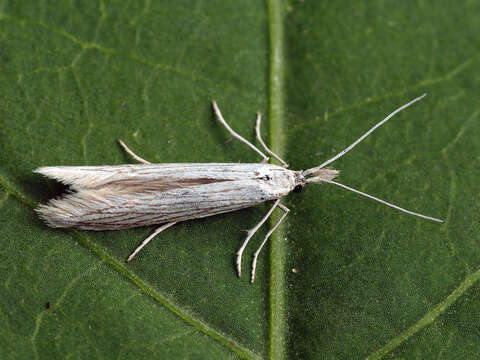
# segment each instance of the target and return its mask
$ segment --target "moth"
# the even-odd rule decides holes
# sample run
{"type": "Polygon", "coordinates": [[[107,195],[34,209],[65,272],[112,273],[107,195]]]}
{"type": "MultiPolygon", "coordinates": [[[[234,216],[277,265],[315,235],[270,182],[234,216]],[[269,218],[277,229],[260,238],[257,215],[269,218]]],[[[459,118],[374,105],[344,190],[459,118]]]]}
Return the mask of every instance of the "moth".
{"type": "Polygon", "coordinates": [[[236,254],[236,273],[241,276],[242,254],[250,239],[278,207],[284,213],[267,233],[253,257],[250,282],[254,282],[257,259],[267,240],[283,221],[290,210],[280,200],[292,191],[297,192],[310,183],[326,183],[335,185],[364,196],[411,215],[437,222],[441,220],[410,211],[342,184],[333,180],[340,172],[326,166],[344,155],[376,129],[402,110],[423,98],[426,93],[395,110],[341,152],[318,166],[302,171],[289,170],[286,162],[268,148],[262,139],[260,132],[261,114],[257,112],[256,127],[256,137],[264,152],[231,129],[223,117],[215,101],[211,102],[217,119],[233,137],[243,143],[262,157],[261,163],[190,163],[152,164],[135,154],[119,139],[120,146],[139,163],[113,166],[63,166],[41,167],[33,171],[70,186],[71,192],[60,198],[51,199],[47,204],[39,206],[36,211],[46,224],[55,228],[75,228],[89,230],[116,230],[162,224],[134,250],[127,260],[128,263],[159,233],[179,222],[243,209],[272,200],[273,205],[264,217],[250,230],[236,254]],[[269,164],[269,155],[282,165],[269,164]]]}

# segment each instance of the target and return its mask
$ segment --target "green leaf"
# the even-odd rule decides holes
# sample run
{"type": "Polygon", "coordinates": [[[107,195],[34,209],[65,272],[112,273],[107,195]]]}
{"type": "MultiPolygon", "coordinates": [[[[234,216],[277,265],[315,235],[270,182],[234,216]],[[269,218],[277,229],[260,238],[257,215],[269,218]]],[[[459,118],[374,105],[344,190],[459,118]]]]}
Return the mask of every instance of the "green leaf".
{"type": "Polygon", "coordinates": [[[0,207],[0,250],[3,256],[0,268],[0,359],[103,358],[221,359],[232,358],[308,359],[321,358],[479,358],[480,202],[479,179],[480,107],[478,99],[480,62],[478,3],[473,1],[341,1],[155,1],[133,2],[101,0],[97,2],[4,2],[0,8],[0,207]],[[234,254],[244,237],[242,230],[252,228],[268,210],[269,204],[214,217],[178,224],[162,233],[128,265],[123,260],[154,228],[101,232],[50,229],[38,219],[33,209],[66,189],[31,172],[37,167],[48,165],[110,165],[134,162],[118,146],[115,139],[122,138],[137,154],[153,162],[257,162],[257,155],[229,137],[214,119],[209,102],[215,98],[231,127],[254,142],[255,111],[263,112],[263,131],[270,146],[295,169],[312,168],[337,153],[396,108],[426,92],[428,97],[399,114],[331,167],[342,170],[338,181],[406,208],[446,220],[442,225],[414,218],[328,184],[311,186],[284,199],[291,212],[260,257],[255,284],[248,283],[251,256],[280,213],[252,239],[243,260],[243,276],[238,280],[234,270],[234,254]]]}

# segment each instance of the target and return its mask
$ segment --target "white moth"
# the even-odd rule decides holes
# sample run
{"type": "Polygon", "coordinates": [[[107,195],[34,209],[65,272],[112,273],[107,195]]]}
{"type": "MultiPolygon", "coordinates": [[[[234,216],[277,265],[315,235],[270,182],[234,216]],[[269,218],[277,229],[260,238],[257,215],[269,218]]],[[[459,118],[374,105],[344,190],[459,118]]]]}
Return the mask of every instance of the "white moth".
{"type": "Polygon", "coordinates": [[[277,207],[282,210],[283,214],[274,226],[269,230],[260,246],[254,254],[250,282],[254,281],[257,258],[266,241],[288,214],[289,209],[279,201],[292,191],[299,191],[308,183],[327,183],[339,186],[409,214],[437,222],[441,220],[412,212],[334,181],[339,172],[324,167],[342,156],[397,113],[425,96],[424,94],[399,108],[386,117],[340,153],[316,167],[302,171],[287,170],[288,165],[279,157],[267,148],[260,135],[261,114],[257,114],[256,137],[266,153],[280,162],[282,166],[267,163],[269,157],[230,128],[223,118],[217,105],[214,101],[213,108],[219,121],[231,135],[258,153],[263,159],[261,163],[190,163],[152,164],[135,154],[119,139],[121,146],[141,165],[93,166],[59,166],[37,168],[36,172],[70,186],[72,192],[62,197],[50,200],[47,205],[40,205],[36,210],[41,218],[51,227],[62,228],[70,227],[88,230],[114,230],[159,224],[163,224],[152,233],[128,258],[127,263],[150,241],[159,233],[178,222],[229,212],[253,206],[268,201],[274,201],[273,205],[256,226],[252,228],[236,254],[237,274],[241,276],[241,263],[243,251],[251,238],[277,207]]]}

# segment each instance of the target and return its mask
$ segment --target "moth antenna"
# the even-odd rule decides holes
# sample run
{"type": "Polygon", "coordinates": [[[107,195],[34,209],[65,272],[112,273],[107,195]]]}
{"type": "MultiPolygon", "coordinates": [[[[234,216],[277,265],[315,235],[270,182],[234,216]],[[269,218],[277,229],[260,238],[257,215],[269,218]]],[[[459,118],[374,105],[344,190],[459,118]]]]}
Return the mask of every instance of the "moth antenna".
{"type": "Polygon", "coordinates": [[[399,112],[403,110],[409,106],[425,97],[427,95],[426,93],[412,100],[406,104],[400,107],[394,111],[381,121],[379,122],[350,145],[339,153],[333,157],[319,165],[316,169],[320,169],[331,163],[344,155],[362,141],[375,130],[382,125],[399,112]]]}
{"type": "Polygon", "coordinates": [[[428,220],[440,223],[443,223],[444,221],[436,218],[430,217],[425,215],[410,211],[388,202],[368,194],[362,192],[340,183],[331,180],[327,180],[323,179],[322,182],[330,183],[343,188],[345,189],[366,197],[398,210],[408,214],[411,215],[428,220]]]}

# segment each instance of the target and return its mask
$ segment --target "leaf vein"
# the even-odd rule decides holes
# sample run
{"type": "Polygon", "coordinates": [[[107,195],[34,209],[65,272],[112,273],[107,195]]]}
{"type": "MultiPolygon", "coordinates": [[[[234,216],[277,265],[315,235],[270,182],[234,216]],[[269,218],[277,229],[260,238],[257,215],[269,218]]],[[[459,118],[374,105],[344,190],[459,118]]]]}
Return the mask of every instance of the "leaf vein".
{"type": "MultiPolygon", "coordinates": [[[[169,311],[200,332],[211,338],[244,359],[259,359],[262,357],[255,352],[237,343],[226,335],[219,331],[213,328],[205,322],[195,317],[194,315],[171,300],[148,283],[137,276],[121,262],[108,253],[92,241],[78,231],[74,230],[63,230],[72,236],[77,241],[97,255],[100,259],[137,286],[144,294],[149,296],[169,311]]],[[[0,186],[9,194],[15,197],[16,199],[34,209],[37,205],[34,201],[29,199],[14,188],[4,176],[0,173],[0,186]]]]}
{"type": "Polygon", "coordinates": [[[377,360],[382,358],[386,355],[405,342],[411,337],[420,331],[426,326],[431,324],[451,306],[463,294],[476,283],[480,280],[480,269],[479,269],[473,273],[466,276],[463,282],[442,301],[439,303],[422,317],[418,322],[391,340],[385,345],[373,353],[366,357],[366,360],[377,360]]]}

